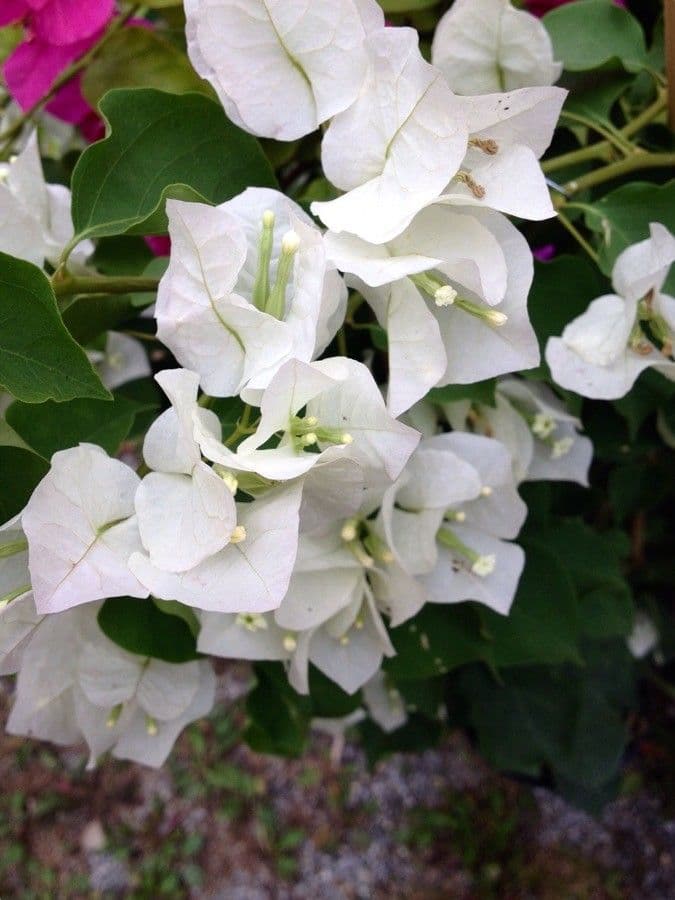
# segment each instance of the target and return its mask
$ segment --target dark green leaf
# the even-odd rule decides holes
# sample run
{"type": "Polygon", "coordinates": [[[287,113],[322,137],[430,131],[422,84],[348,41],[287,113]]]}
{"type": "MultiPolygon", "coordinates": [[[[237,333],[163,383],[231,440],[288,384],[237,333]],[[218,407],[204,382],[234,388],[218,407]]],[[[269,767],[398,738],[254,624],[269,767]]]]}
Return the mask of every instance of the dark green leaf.
{"type": "Polygon", "coordinates": [[[578,599],[574,584],[564,565],[544,543],[529,541],[524,543],[526,554],[526,564],[511,611],[507,617],[481,608],[485,631],[492,636],[492,660],[497,667],[528,665],[538,663],[557,664],[565,662],[581,662],[578,646],[580,634],[578,599]]]}
{"type": "MultiPolygon", "coordinates": [[[[560,336],[566,324],[586,310],[591,300],[606,292],[606,283],[593,264],[582,257],[563,255],[547,263],[535,263],[535,276],[528,302],[528,307],[532,324],[539,340],[543,359],[546,343],[550,336],[560,336]]],[[[547,364],[543,361],[539,368],[528,373],[528,375],[544,378],[550,377],[547,364]]]]}
{"type": "Polygon", "coordinates": [[[4,523],[18,513],[24,508],[34,489],[48,471],[48,464],[41,458],[30,451],[11,446],[0,446],[0,523],[4,523]]]}
{"type": "Polygon", "coordinates": [[[448,385],[443,387],[431,389],[428,395],[428,400],[435,403],[450,403],[462,400],[468,400],[472,402],[493,407],[496,405],[495,395],[496,379],[490,379],[465,385],[448,385]]]}
{"type": "Polygon", "coordinates": [[[373,721],[367,720],[360,724],[359,729],[369,765],[373,767],[378,760],[393,753],[404,752],[419,753],[437,744],[441,733],[441,726],[439,722],[428,719],[424,716],[413,714],[404,725],[390,733],[385,732],[377,726],[373,721]]]}
{"type": "Polygon", "coordinates": [[[437,676],[468,662],[489,659],[491,648],[489,643],[481,633],[481,621],[477,612],[468,603],[449,606],[427,605],[417,616],[401,625],[390,630],[390,636],[398,654],[384,662],[384,669],[398,680],[428,678],[437,676]]]}
{"type": "Polygon", "coordinates": [[[38,268],[29,263],[0,253],[0,383],[17,399],[30,403],[39,403],[51,399],[61,402],[79,397],[105,399],[110,397],[84,352],[67,331],[59,314],[54,294],[48,279],[38,268]]]}
{"type": "Polygon", "coordinates": [[[91,146],[82,154],[73,174],[72,185],[73,194],[72,211],[78,241],[86,237],[129,233],[156,234],[167,229],[163,203],[167,197],[217,203],[225,201],[252,185],[275,186],[274,176],[258,142],[228,121],[220,105],[204,96],[192,93],[177,95],[150,89],[112,90],[101,100],[100,107],[112,133],[104,140],[91,146]]]}
{"type": "Polygon", "coordinates": [[[641,182],[631,182],[607,194],[591,206],[587,206],[585,216],[587,226],[592,230],[597,231],[601,237],[600,248],[600,263],[604,272],[609,274],[618,255],[628,246],[649,237],[649,222],[659,222],[675,232],[675,179],[663,185],[641,182]]]}
{"type": "Polygon", "coordinates": [[[195,638],[188,624],[181,618],[163,613],[152,600],[120,597],[106,600],[98,613],[98,622],[101,629],[108,638],[127,651],[141,656],[159,659],[174,663],[184,663],[199,658],[196,648],[195,638]]]}
{"type": "Polygon", "coordinates": [[[34,450],[46,459],[50,459],[56,451],[76,446],[82,442],[97,444],[113,456],[117,452],[122,441],[128,436],[137,414],[147,408],[121,395],[115,395],[113,402],[83,399],[74,400],[60,405],[50,400],[39,406],[16,402],[7,410],[7,421],[30,446],[34,450]]]}
{"type": "Polygon", "coordinates": [[[286,756],[299,756],[305,748],[308,735],[311,712],[311,702],[309,698],[298,694],[289,684],[282,666],[274,663],[260,663],[255,666],[257,684],[248,696],[246,708],[250,721],[245,733],[246,742],[257,752],[275,753],[286,756]]]}

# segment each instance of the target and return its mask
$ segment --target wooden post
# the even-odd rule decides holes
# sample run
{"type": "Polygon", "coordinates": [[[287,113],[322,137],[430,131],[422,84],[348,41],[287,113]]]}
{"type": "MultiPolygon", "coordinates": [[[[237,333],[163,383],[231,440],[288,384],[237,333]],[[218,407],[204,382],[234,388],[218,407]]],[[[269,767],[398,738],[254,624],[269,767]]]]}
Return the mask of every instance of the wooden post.
{"type": "Polygon", "coordinates": [[[671,129],[675,130],[675,0],[664,0],[665,38],[665,46],[666,68],[668,87],[668,100],[669,122],[671,129]]]}

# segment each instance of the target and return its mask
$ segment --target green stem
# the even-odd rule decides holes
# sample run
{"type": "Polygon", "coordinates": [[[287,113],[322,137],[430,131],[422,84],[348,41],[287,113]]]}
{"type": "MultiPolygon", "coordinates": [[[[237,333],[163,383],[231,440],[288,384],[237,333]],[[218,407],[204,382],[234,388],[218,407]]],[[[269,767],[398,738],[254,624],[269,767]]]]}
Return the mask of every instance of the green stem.
{"type": "MultiPolygon", "coordinates": [[[[545,160],[542,164],[542,168],[545,173],[553,172],[559,169],[596,159],[601,159],[608,163],[612,161],[613,149],[610,141],[606,140],[545,160]]],[[[624,138],[629,139],[663,112],[667,104],[667,91],[660,91],[656,100],[641,113],[625,125],[618,133],[624,138]]]]}
{"type": "MultiPolygon", "coordinates": [[[[638,152],[627,158],[602,167],[569,182],[563,186],[563,192],[566,196],[570,196],[641,169],[660,168],[671,168],[675,166],[675,153],[660,153],[638,152]]],[[[556,198],[557,206],[564,206],[565,202],[563,198],[556,198]]]]}
{"type": "Polygon", "coordinates": [[[68,83],[72,78],[89,65],[109,38],[124,26],[128,20],[136,14],[137,10],[135,6],[125,14],[114,19],[98,42],[94,45],[81,57],[60,73],[47,92],[27,110],[7,130],[0,134],[0,159],[5,157],[13,141],[21,132],[26,124],[31,121],[62,87],[68,83]]]}
{"type": "Polygon", "coordinates": [[[563,226],[574,238],[596,264],[599,264],[599,255],[573,224],[559,208],[558,213],[558,219],[563,226]]]}
{"type": "Polygon", "coordinates": [[[622,135],[621,131],[613,127],[606,127],[590,118],[563,110],[561,114],[561,119],[565,119],[580,124],[604,137],[606,141],[614,146],[624,154],[632,152],[633,147],[630,142],[622,135]]]}
{"type": "Polygon", "coordinates": [[[150,277],[138,276],[85,276],[79,277],[68,275],[57,275],[52,280],[52,286],[57,297],[64,297],[82,294],[117,294],[155,292],[159,284],[159,279],[150,277]]]}
{"type": "Polygon", "coordinates": [[[238,442],[239,439],[254,432],[255,428],[250,426],[250,422],[252,411],[251,405],[245,404],[242,414],[233,431],[224,442],[224,446],[229,447],[238,442]]]}

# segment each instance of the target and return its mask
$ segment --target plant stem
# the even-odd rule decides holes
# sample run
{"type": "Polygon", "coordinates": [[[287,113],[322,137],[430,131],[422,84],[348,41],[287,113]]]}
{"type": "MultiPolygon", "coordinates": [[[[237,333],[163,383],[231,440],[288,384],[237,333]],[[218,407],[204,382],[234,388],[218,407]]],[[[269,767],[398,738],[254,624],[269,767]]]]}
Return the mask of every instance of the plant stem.
{"type": "MultiPolygon", "coordinates": [[[[595,159],[601,159],[608,163],[612,161],[613,155],[613,148],[609,141],[605,140],[549,159],[543,162],[542,168],[545,173],[552,172],[562,168],[595,159]]],[[[660,91],[656,100],[641,113],[629,122],[618,132],[624,138],[630,138],[650,122],[657,118],[667,105],[667,91],[660,91]]],[[[636,147],[634,152],[638,152],[636,147]]]]}
{"type": "MultiPolygon", "coordinates": [[[[675,167],[675,153],[651,153],[643,151],[636,153],[625,159],[609,164],[571,181],[563,186],[563,192],[567,197],[641,169],[658,168],[670,168],[675,167]]],[[[565,203],[563,198],[556,198],[553,206],[563,207],[565,203]]]]}
{"type": "Polygon", "coordinates": [[[24,127],[54,96],[58,91],[83,69],[87,67],[110,37],[125,25],[127,21],[135,15],[136,11],[135,7],[113,20],[98,42],[91,47],[85,54],[60,73],[47,92],[17,119],[7,130],[0,134],[0,158],[5,156],[13,141],[21,132],[24,127]]]}
{"type": "Polygon", "coordinates": [[[624,138],[620,130],[604,126],[590,118],[563,110],[561,114],[561,118],[576,122],[597,133],[604,137],[607,142],[613,145],[624,154],[632,152],[632,146],[628,140],[624,138]]]}
{"type": "Polygon", "coordinates": [[[52,278],[52,284],[55,294],[58,298],[83,294],[117,294],[155,292],[159,284],[159,279],[150,277],[138,276],[87,276],[77,277],[69,275],[52,278]]]}
{"type": "Polygon", "coordinates": [[[241,417],[237,423],[234,430],[224,442],[224,446],[229,447],[236,443],[240,438],[251,434],[255,431],[255,427],[249,427],[252,410],[251,405],[245,404],[241,417]]]}
{"type": "Polygon", "coordinates": [[[599,264],[599,257],[597,253],[590,244],[561,210],[558,210],[558,218],[560,222],[565,228],[574,238],[596,264],[599,264]]]}

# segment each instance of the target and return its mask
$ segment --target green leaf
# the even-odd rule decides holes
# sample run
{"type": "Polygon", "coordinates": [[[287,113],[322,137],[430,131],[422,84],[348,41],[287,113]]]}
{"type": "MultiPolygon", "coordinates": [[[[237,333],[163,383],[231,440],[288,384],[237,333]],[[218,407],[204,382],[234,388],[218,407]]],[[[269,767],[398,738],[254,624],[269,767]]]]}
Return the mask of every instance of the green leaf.
{"type": "Polygon", "coordinates": [[[624,93],[634,80],[634,76],[616,70],[614,71],[594,71],[590,73],[566,73],[561,85],[570,91],[564,106],[564,111],[588,117],[605,122],[609,120],[610,113],[615,102],[624,93]]]}
{"type": "Polygon", "coordinates": [[[566,662],[581,663],[578,645],[580,634],[578,599],[574,584],[564,565],[555,554],[542,543],[530,541],[524,543],[526,554],[526,564],[511,611],[508,616],[501,616],[488,609],[480,608],[485,630],[492,638],[492,660],[496,667],[530,665],[538,663],[555,664],[566,662]]]}
{"type": "Polygon", "coordinates": [[[257,752],[274,753],[286,756],[299,756],[305,748],[307,740],[311,715],[311,703],[310,699],[295,692],[288,682],[283,666],[275,663],[260,663],[255,666],[257,684],[248,696],[246,707],[250,722],[244,736],[248,744],[257,752]]]}
{"type": "Polygon", "coordinates": [[[274,176],[257,140],[229,122],[219,104],[202,95],[191,93],[179,95],[141,88],[113,90],[104,96],[99,107],[110,129],[109,137],[85,150],[75,167],[72,180],[72,212],[76,235],[71,246],[85,238],[131,233],[157,234],[167,230],[163,203],[168,197],[214,203],[224,202],[251,185],[275,187],[274,176]]]}
{"type": "Polygon", "coordinates": [[[649,237],[649,222],[659,222],[675,232],[675,179],[661,186],[652,183],[634,182],[624,185],[601,198],[598,203],[585,205],[586,226],[600,234],[600,264],[603,271],[609,274],[618,255],[628,246],[649,237]]]}
{"type": "Polygon", "coordinates": [[[615,780],[623,754],[626,740],[625,712],[634,702],[631,664],[625,645],[621,643],[590,645],[585,656],[585,666],[580,668],[567,666],[514,668],[503,672],[503,681],[500,685],[483,669],[472,667],[460,673],[459,684],[462,695],[470,707],[469,718],[478,738],[479,749],[491,763],[501,769],[538,777],[544,765],[551,768],[561,787],[573,786],[580,796],[586,791],[592,801],[593,794],[615,780]]]}
{"type": "Polygon", "coordinates": [[[398,655],[384,661],[384,669],[398,680],[428,678],[437,676],[466,663],[490,659],[491,646],[481,633],[481,620],[475,609],[469,604],[442,606],[428,604],[418,615],[401,625],[390,630],[390,637],[398,655]]]}
{"type": "Polygon", "coordinates": [[[136,87],[155,88],[177,94],[193,91],[211,94],[211,89],[197,75],[183,52],[157,33],[146,28],[131,26],[118,31],[107,40],[85,70],[82,79],[82,93],[91,106],[95,108],[104,94],[113,88],[132,88],[136,87]]]}
{"type": "Polygon", "coordinates": [[[309,684],[312,707],[312,715],[316,717],[331,718],[344,717],[355,711],[362,703],[361,691],[357,691],[353,694],[348,694],[313,665],[310,665],[309,674],[309,684]]]}
{"type": "Polygon", "coordinates": [[[448,385],[443,387],[431,389],[426,397],[429,401],[442,404],[465,400],[469,400],[476,403],[493,407],[497,404],[495,399],[496,379],[490,379],[465,385],[448,385]]]}
{"type": "Polygon", "coordinates": [[[183,620],[188,626],[196,640],[200,630],[200,623],[193,609],[177,601],[152,598],[154,603],[163,614],[176,616],[183,620]]]}
{"type": "MultiPolygon", "coordinates": [[[[623,576],[621,561],[628,555],[629,547],[624,532],[612,531],[600,533],[579,520],[571,519],[559,519],[548,527],[538,526],[532,538],[552,552],[574,583],[579,598],[578,613],[579,627],[585,636],[601,638],[627,635],[631,630],[634,608],[630,589],[623,576]]],[[[547,579],[545,583],[548,590],[553,583],[547,579]]]]}
{"type": "Polygon", "coordinates": [[[4,523],[17,514],[22,511],[36,486],[47,473],[49,467],[45,460],[28,450],[12,446],[0,446],[0,523],[4,523]]]}
{"type": "Polygon", "coordinates": [[[88,344],[100,335],[110,330],[114,330],[124,323],[137,316],[138,312],[130,295],[94,295],[75,297],[62,314],[63,322],[74,339],[81,344],[88,344]]]}
{"type": "Polygon", "coordinates": [[[149,408],[120,395],[114,395],[114,402],[84,399],[79,399],[60,404],[50,401],[39,406],[18,402],[13,403],[7,411],[7,421],[32,449],[48,460],[58,450],[76,446],[82,442],[97,444],[111,455],[116,454],[122,441],[127,437],[139,412],[149,408]]]}
{"type": "Polygon", "coordinates": [[[413,714],[408,719],[405,724],[392,732],[385,732],[371,720],[367,720],[358,725],[369,766],[373,767],[378,760],[394,753],[404,752],[413,753],[419,753],[436,745],[441,735],[441,726],[439,722],[431,720],[425,716],[413,714]]]}
{"type": "Polygon", "coordinates": [[[548,13],[543,21],[552,39],[555,59],[562,61],[567,71],[581,71],[598,68],[607,64],[615,65],[620,64],[627,70],[632,72],[639,71],[648,62],[644,34],[638,21],[626,10],[615,5],[612,0],[580,0],[566,4],[548,13]]]}
{"type": "Polygon", "coordinates": [[[61,402],[79,397],[105,399],[110,397],[84,352],[68,333],[59,314],[54,293],[46,276],[34,265],[0,253],[0,384],[17,399],[30,403],[39,403],[51,399],[61,402]]]}
{"type": "MultiPolygon", "coordinates": [[[[591,301],[606,292],[606,282],[598,272],[596,267],[583,257],[562,255],[547,263],[535,262],[535,276],[528,302],[528,307],[532,324],[539,340],[543,360],[546,343],[549,337],[560,335],[567,323],[585,311],[591,301]]],[[[546,362],[542,361],[538,369],[528,372],[528,377],[551,378],[546,362]]]]}
{"type": "Polygon", "coordinates": [[[196,648],[196,640],[187,622],[174,614],[166,615],[150,599],[142,600],[126,597],[106,599],[98,614],[98,624],[106,636],[119,646],[131,653],[175,663],[188,662],[199,658],[196,648]]]}

